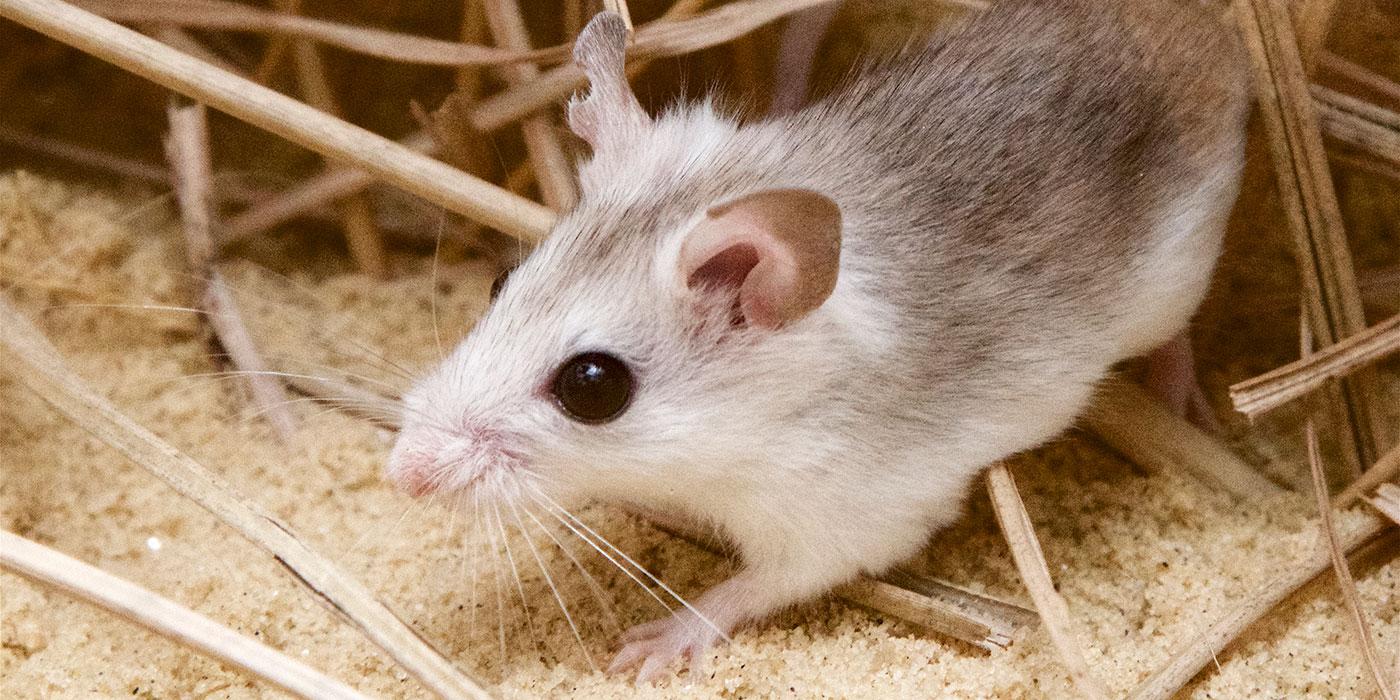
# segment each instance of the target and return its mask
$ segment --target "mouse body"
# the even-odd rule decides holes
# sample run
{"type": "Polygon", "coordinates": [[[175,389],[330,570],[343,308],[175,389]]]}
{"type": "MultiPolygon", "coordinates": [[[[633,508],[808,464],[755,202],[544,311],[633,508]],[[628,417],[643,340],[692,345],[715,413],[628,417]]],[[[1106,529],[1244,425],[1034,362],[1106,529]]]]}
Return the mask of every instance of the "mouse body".
{"type": "Polygon", "coordinates": [[[731,540],[742,562],[735,576],[694,600],[694,608],[631,630],[613,666],[653,677],[677,656],[692,656],[739,626],[816,596],[862,573],[877,574],[916,553],[933,532],[956,519],[975,477],[990,463],[1049,440],[1070,426],[1112,364],[1163,344],[1184,328],[1205,294],[1238,186],[1248,102],[1244,57],[1227,29],[1195,2],[1086,0],[1004,0],[899,55],[873,60],[827,97],[793,113],[743,124],[704,102],[676,106],[653,118],[641,109],[622,74],[626,28],[616,15],[598,15],[579,37],[574,56],[591,77],[590,93],[570,104],[569,125],[593,147],[579,171],[581,200],[504,284],[496,301],[458,348],[404,396],[404,430],[390,456],[387,474],[413,492],[450,491],[548,509],[591,499],[629,503],[713,526],[731,540]]]}

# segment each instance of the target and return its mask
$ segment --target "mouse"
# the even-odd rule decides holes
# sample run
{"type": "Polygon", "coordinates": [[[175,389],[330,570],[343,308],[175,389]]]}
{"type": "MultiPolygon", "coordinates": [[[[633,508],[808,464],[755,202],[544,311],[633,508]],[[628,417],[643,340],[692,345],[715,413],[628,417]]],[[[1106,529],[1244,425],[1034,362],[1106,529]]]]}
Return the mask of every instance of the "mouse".
{"type": "Polygon", "coordinates": [[[387,459],[386,476],[412,494],[469,494],[473,500],[553,509],[595,501],[635,505],[720,531],[738,556],[735,573],[674,614],[628,629],[610,669],[650,680],[772,613],[815,598],[862,573],[877,575],[919,552],[932,534],[959,518],[973,482],[989,464],[1052,439],[1073,424],[1113,365],[1169,342],[1185,328],[1206,293],[1238,187],[1249,103],[1246,59],[1237,39],[1206,6],[1187,0],[1003,0],[891,56],[870,58],[833,91],[798,110],[753,120],[723,112],[709,98],[677,103],[653,115],[642,107],[623,73],[628,30],[617,14],[597,14],[578,36],[573,53],[590,86],[568,104],[567,123],[592,151],[577,167],[581,199],[501,285],[490,307],[459,343],[403,396],[403,427],[387,459]]]}

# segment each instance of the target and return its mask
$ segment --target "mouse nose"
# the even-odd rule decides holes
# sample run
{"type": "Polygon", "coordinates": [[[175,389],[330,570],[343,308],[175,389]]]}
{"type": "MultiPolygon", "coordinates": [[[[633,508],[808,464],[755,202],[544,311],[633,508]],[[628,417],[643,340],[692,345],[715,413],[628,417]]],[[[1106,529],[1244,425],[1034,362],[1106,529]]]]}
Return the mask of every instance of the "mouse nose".
{"type": "Polygon", "coordinates": [[[392,454],[385,475],[402,491],[413,497],[421,497],[437,491],[441,484],[441,470],[436,459],[431,455],[421,451],[405,451],[404,454],[392,454]]]}

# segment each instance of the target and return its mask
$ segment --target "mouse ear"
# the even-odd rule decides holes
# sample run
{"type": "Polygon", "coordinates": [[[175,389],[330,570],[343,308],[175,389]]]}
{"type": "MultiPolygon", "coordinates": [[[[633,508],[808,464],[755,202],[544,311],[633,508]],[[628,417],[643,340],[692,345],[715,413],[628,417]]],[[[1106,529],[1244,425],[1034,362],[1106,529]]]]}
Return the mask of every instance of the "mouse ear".
{"type": "Polygon", "coordinates": [[[590,82],[590,91],[585,98],[574,97],[568,105],[568,122],[572,131],[585,140],[597,151],[603,142],[622,141],[651,122],[650,118],[638,102],[629,85],[625,71],[625,48],[629,34],[626,23],[619,14],[602,11],[594,17],[578,36],[573,53],[575,63],[583,69],[590,82]]]}
{"type": "Polygon", "coordinates": [[[820,306],[834,290],[838,274],[841,237],[841,215],[838,206],[828,197],[806,189],[775,189],[750,194],[711,208],[682,244],[679,262],[682,277],[690,288],[715,288],[738,292],[738,304],[745,323],[773,329],[803,317],[820,306]]]}

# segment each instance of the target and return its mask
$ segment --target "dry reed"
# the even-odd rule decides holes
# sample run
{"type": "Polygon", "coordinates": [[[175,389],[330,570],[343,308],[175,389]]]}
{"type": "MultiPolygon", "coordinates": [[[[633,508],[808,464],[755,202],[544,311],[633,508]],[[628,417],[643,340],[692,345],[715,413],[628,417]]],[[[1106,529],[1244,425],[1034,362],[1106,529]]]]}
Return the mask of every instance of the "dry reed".
{"type": "MultiPolygon", "coordinates": [[[[1310,417],[1305,424],[1305,436],[1312,489],[1319,513],[1319,526],[1322,536],[1321,540],[1327,547],[1335,576],[1350,618],[1353,632],[1372,680],[1383,700],[1395,700],[1395,696],[1381,668],[1369,622],[1362,606],[1356,584],[1340,542],[1333,516],[1333,509],[1328,493],[1327,481],[1313,421],[1310,417]]],[[[1313,339],[1307,315],[1300,315],[1300,353],[1305,359],[1313,353],[1313,339]]]]}
{"type": "Polygon", "coordinates": [[[1158,472],[1173,472],[1183,468],[1207,484],[1223,489],[1239,499],[1249,501],[1279,494],[1284,491],[1236,455],[1218,440],[1177,415],[1137,386],[1120,380],[1111,380],[1104,383],[1084,416],[1084,425],[1110,446],[1135,464],[1158,472]]]}
{"type": "Polygon", "coordinates": [[[536,241],[553,225],[553,215],[546,208],[358,127],[336,119],[312,107],[193,58],[159,42],[59,0],[0,0],[0,15],[108,61],[159,84],[330,157],[355,164],[423,198],[525,240],[536,241]]]}
{"type": "Polygon", "coordinates": [[[1056,588],[1031,522],[1009,470],[1000,462],[989,467],[986,475],[988,492],[997,518],[1012,554],[1015,564],[1057,652],[1080,696],[1097,699],[1110,697],[1106,688],[1092,673],[1083,655],[1082,633],[1070,615],[1067,604],[1056,588]]]}
{"type": "MultiPolygon", "coordinates": [[[[571,161],[551,115],[537,114],[525,118],[521,124],[527,152],[535,174],[541,197],[546,205],[558,211],[570,210],[578,196],[576,189],[571,161]]],[[[518,0],[486,0],[484,7],[491,33],[503,48],[520,51],[529,50],[530,41],[518,0]]],[[[528,85],[539,78],[539,69],[531,65],[508,66],[505,71],[512,85],[528,85]]]]}
{"type": "MultiPolygon", "coordinates": [[[[242,79],[187,34],[165,25],[156,34],[198,60],[56,0],[0,0],[1,14],[360,170],[333,166],[301,186],[228,222],[227,240],[241,239],[315,206],[352,195],[377,178],[527,241],[538,241],[553,221],[548,209],[416,153],[432,149],[423,133],[399,145],[329,117],[335,106],[310,41],[402,61],[459,66],[505,64],[512,86],[473,104],[463,120],[481,134],[521,121],[532,158],[514,172],[537,178],[547,203],[561,208],[571,199],[563,186],[568,164],[547,116],[533,116],[584,84],[582,72],[568,64],[542,70],[522,61],[563,61],[568,47],[531,48],[515,0],[496,0],[488,6],[496,48],[357,27],[215,0],[131,4],[85,0],[83,5],[124,21],[271,33],[275,38],[256,75],[264,80],[287,53],[303,46],[296,68],[312,108],[242,79]]],[[[1394,348],[1393,318],[1368,331],[1360,312],[1360,297],[1327,167],[1322,134],[1390,164],[1400,163],[1395,112],[1308,83],[1306,65],[1400,102],[1396,85],[1325,51],[1334,0],[1310,0],[1303,5],[1297,40],[1283,0],[1240,0],[1234,6],[1253,60],[1261,107],[1306,290],[1305,310],[1325,348],[1315,356],[1241,384],[1276,405],[1344,376],[1394,348]]],[[[0,300],[0,343],[34,371],[23,381],[74,420],[261,545],[441,696],[485,696],[357,584],[315,555],[274,519],[239,499],[204,469],[131,422],[69,374],[37,329],[0,300]]],[[[1131,387],[1112,383],[1087,417],[1087,426],[1135,462],[1158,470],[1185,466],[1207,482],[1249,499],[1282,491],[1215,440],[1175,417],[1131,387]]],[[[1327,545],[1251,594],[1248,600],[1195,637],[1133,695],[1159,699],[1175,693],[1209,660],[1254,622],[1332,563],[1345,594],[1354,597],[1345,557],[1384,532],[1387,522],[1374,516],[1352,532],[1336,533],[1310,428],[1309,454],[1327,545]]],[[[1012,477],[1002,464],[988,472],[988,491],[1018,568],[1079,693],[1106,698],[1106,689],[1089,671],[1079,633],[1054,585],[1012,477]]],[[[837,594],[989,649],[1002,647],[1025,622],[1013,606],[973,615],[966,606],[1001,602],[966,593],[961,605],[936,592],[937,582],[889,577],[857,581],[837,594]]],[[[821,4],[824,0],[745,0],[687,19],[679,12],[638,28],[629,54],[634,62],[693,51],[733,39],[786,14],[821,4]]],[[[1385,446],[1372,379],[1364,370],[1346,381],[1339,395],[1354,463],[1365,464],[1385,446]]],[[[1368,503],[1400,523],[1400,489],[1386,482],[1400,473],[1400,448],[1392,447],[1331,503],[1342,508],[1375,489],[1368,503]]],[[[330,380],[297,378],[297,388],[312,394],[349,396],[356,411],[385,401],[369,414],[382,423],[393,423],[395,411],[387,398],[330,380]]],[[[154,180],[168,177],[165,171],[69,150],[66,155],[154,180]]],[[[189,218],[209,196],[184,183],[181,198],[187,234],[204,226],[189,218]]],[[[182,182],[208,178],[178,165],[187,158],[171,157],[182,182]]],[[[1383,692],[1387,692],[1373,648],[1366,657],[1383,692]]],[[[346,216],[361,228],[371,216],[363,208],[346,216]]],[[[356,256],[373,269],[373,253],[362,247],[356,256]]],[[[1347,598],[1360,629],[1366,622],[1354,600],[1347,598]]],[[[674,9],[701,3],[681,0],[674,9]]]]}
{"type": "MultiPolygon", "coordinates": [[[[1293,238],[1305,291],[1306,309],[1321,346],[1328,346],[1365,329],[1361,300],[1307,80],[1286,3],[1281,0],[1239,0],[1233,6],[1251,57],[1259,106],[1269,140],[1279,191],[1293,238]]],[[[1376,422],[1384,417],[1371,373],[1363,372],[1348,379],[1340,389],[1337,409],[1350,433],[1341,441],[1350,471],[1356,473],[1385,447],[1388,437],[1378,434],[1376,422]]]]}
{"type": "Polygon", "coordinates": [[[331,698],[347,700],[362,700],[366,697],[343,683],[327,676],[257,641],[134,584],[44,546],[0,529],[0,567],[97,606],[175,642],[187,646],[300,697],[311,699],[331,698]]]}
{"type": "Polygon", "coordinates": [[[67,368],[58,352],[49,344],[40,330],[6,302],[0,299],[0,345],[22,369],[14,374],[21,382],[78,425],[154,475],[260,547],[325,604],[352,622],[368,639],[386,651],[427,688],[443,698],[489,698],[488,694],[463,674],[373,596],[367,588],[308,547],[279,519],[239,496],[215,474],[124,415],[67,368]]]}
{"type": "Polygon", "coordinates": [[[168,110],[169,131],[166,148],[173,175],[188,259],[193,279],[202,281],[198,304],[242,381],[246,384],[255,403],[284,443],[290,442],[296,431],[297,423],[287,404],[287,396],[280,381],[266,373],[267,365],[247,329],[231,288],[216,265],[217,246],[213,238],[211,172],[208,125],[203,104],[181,104],[174,98],[168,110]]]}
{"type": "MultiPolygon", "coordinates": [[[[387,276],[384,243],[374,220],[373,206],[366,195],[357,193],[344,198],[339,204],[342,224],[351,256],[362,270],[374,277],[382,278],[387,276]]],[[[320,49],[315,43],[305,39],[290,41],[291,58],[298,85],[308,104],[338,118],[342,118],[342,110],[327,77],[325,64],[320,49]]],[[[277,0],[284,12],[295,15],[299,7],[299,0],[277,0]]]]}
{"type": "Polygon", "coordinates": [[[1314,85],[1311,89],[1316,103],[1321,125],[1327,136],[1392,165],[1400,166],[1400,114],[1321,86],[1314,85]]]}
{"type": "Polygon", "coordinates": [[[1321,351],[1248,380],[1231,385],[1229,391],[1235,409],[1252,418],[1315,391],[1328,383],[1392,353],[1400,352],[1400,315],[1396,315],[1321,351]]]}

